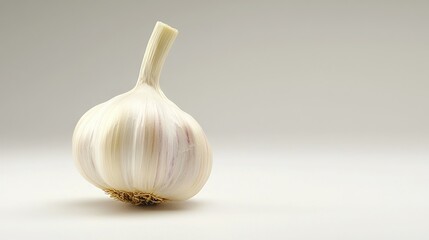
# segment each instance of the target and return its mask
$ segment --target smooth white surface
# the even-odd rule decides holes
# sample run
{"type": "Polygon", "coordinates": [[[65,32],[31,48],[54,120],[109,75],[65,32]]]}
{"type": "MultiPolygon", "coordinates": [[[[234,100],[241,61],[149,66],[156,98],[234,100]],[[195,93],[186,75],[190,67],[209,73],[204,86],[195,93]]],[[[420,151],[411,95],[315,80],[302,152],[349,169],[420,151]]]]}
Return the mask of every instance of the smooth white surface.
{"type": "Polygon", "coordinates": [[[428,239],[429,193],[428,189],[429,175],[428,155],[425,151],[396,149],[320,148],[290,147],[286,150],[280,146],[255,146],[215,147],[213,172],[205,188],[195,197],[189,201],[162,205],[157,207],[136,207],[111,200],[102,192],[88,183],[79,175],[72,162],[70,149],[54,147],[48,148],[3,147],[0,153],[0,187],[2,195],[0,201],[0,232],[3,239],[120,239],[128,238],[139,239],[428,239]]]}

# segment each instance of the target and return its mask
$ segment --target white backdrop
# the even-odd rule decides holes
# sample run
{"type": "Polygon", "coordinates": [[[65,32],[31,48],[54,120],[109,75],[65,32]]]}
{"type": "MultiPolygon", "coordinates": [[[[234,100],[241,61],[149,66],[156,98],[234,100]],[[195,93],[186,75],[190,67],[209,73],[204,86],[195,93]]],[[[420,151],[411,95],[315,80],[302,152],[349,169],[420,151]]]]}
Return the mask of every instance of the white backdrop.
{"type": "Polygon", "coordinates": [[[62,239],[91,238],[115,239],[124,236],[138,238],[271,239],[426,239],[429,235],[426,224],[429,213],[428,171],[429,167],[429,93],[428,2],[422,1],[171,1],[0,1],[0,8],[0,191],[0,233],[7,239],[49,238],[62,239]],[[157,19],[179,29],[179,35],[167,59],[161,78],[161,87],[169,98],[198,120],[206,131],[214,151],[213,172],[205,188],[190,201],[151,208],[138,208],[113,201],[83,179],[73,165],[71,153],[71,135],[78,118],[91,107],[132,88],[135,84],[146,43],[157,19]]]}

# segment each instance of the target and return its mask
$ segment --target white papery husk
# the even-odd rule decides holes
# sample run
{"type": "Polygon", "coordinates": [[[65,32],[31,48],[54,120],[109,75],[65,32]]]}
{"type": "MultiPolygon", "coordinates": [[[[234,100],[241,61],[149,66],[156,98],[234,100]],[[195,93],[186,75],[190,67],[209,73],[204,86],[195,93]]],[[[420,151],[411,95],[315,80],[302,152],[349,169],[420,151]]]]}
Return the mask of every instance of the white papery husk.
{"type": "Polygon", "coordinates": [[[212,154],[206,136],[198,123],[165,96],[159,87],[159,76],[167,54],[177,34],[176,30],[162,23],[158,22],[148,44],[137,84],[133,90],[115,97],[104,103],[97,105],[84,114],[77,124],[73,136],[73,152],[75,161],[81,174],[90,182],[117,199],[128,202],[147,205],[154,204],[167,200],[186,200],[199,192],[206,182],[210,174],[212,161],[212,154]]]}

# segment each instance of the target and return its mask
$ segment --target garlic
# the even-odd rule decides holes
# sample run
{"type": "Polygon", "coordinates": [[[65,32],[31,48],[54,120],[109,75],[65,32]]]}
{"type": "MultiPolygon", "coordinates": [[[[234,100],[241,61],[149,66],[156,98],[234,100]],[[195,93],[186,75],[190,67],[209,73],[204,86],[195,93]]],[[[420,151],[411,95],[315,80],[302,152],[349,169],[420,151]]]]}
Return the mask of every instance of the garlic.
{"type": "Polygon", "coordinates": [[[159,76],[166,57],[179,31],[163,23],[157,22],[147,46],[136,86],[131,90],[96,106],[85,113],[78,122],[73,135],[73,153],[76,164],[81,174],[91,183],[117,199],[139,205],[151,205],[166,201],[186,200],[198,193],[206,182],[210,174],[212,161],[211,149],[203,130],[195,120],[167,98],[159,87],[159,76]]]}

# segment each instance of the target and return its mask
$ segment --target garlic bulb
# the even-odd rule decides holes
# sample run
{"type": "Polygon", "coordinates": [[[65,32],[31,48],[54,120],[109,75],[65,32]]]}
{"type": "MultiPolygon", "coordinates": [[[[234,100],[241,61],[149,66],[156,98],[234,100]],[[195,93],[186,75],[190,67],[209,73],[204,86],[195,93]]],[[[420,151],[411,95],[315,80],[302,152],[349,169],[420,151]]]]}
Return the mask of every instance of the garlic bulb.
{"type": "Polygon", "coordinates": [[[211,150],[203,130],[191,116],[184,112],[164,95],[159,86],[159,77],[163,64],[171,46],[177,35],[177,30],[161,22],[157,22],[146,49],[136,86],[130,91],[115,97],[94,107],[84,114],[78,122],[73,135],[73,153],[76,164],[81,174],[91,183],[117,199],[139,205],[152,205],[168,200],[172,201],[189,199],[200,191],[208,179],[211,169],[212,159],[211,150]]]}

